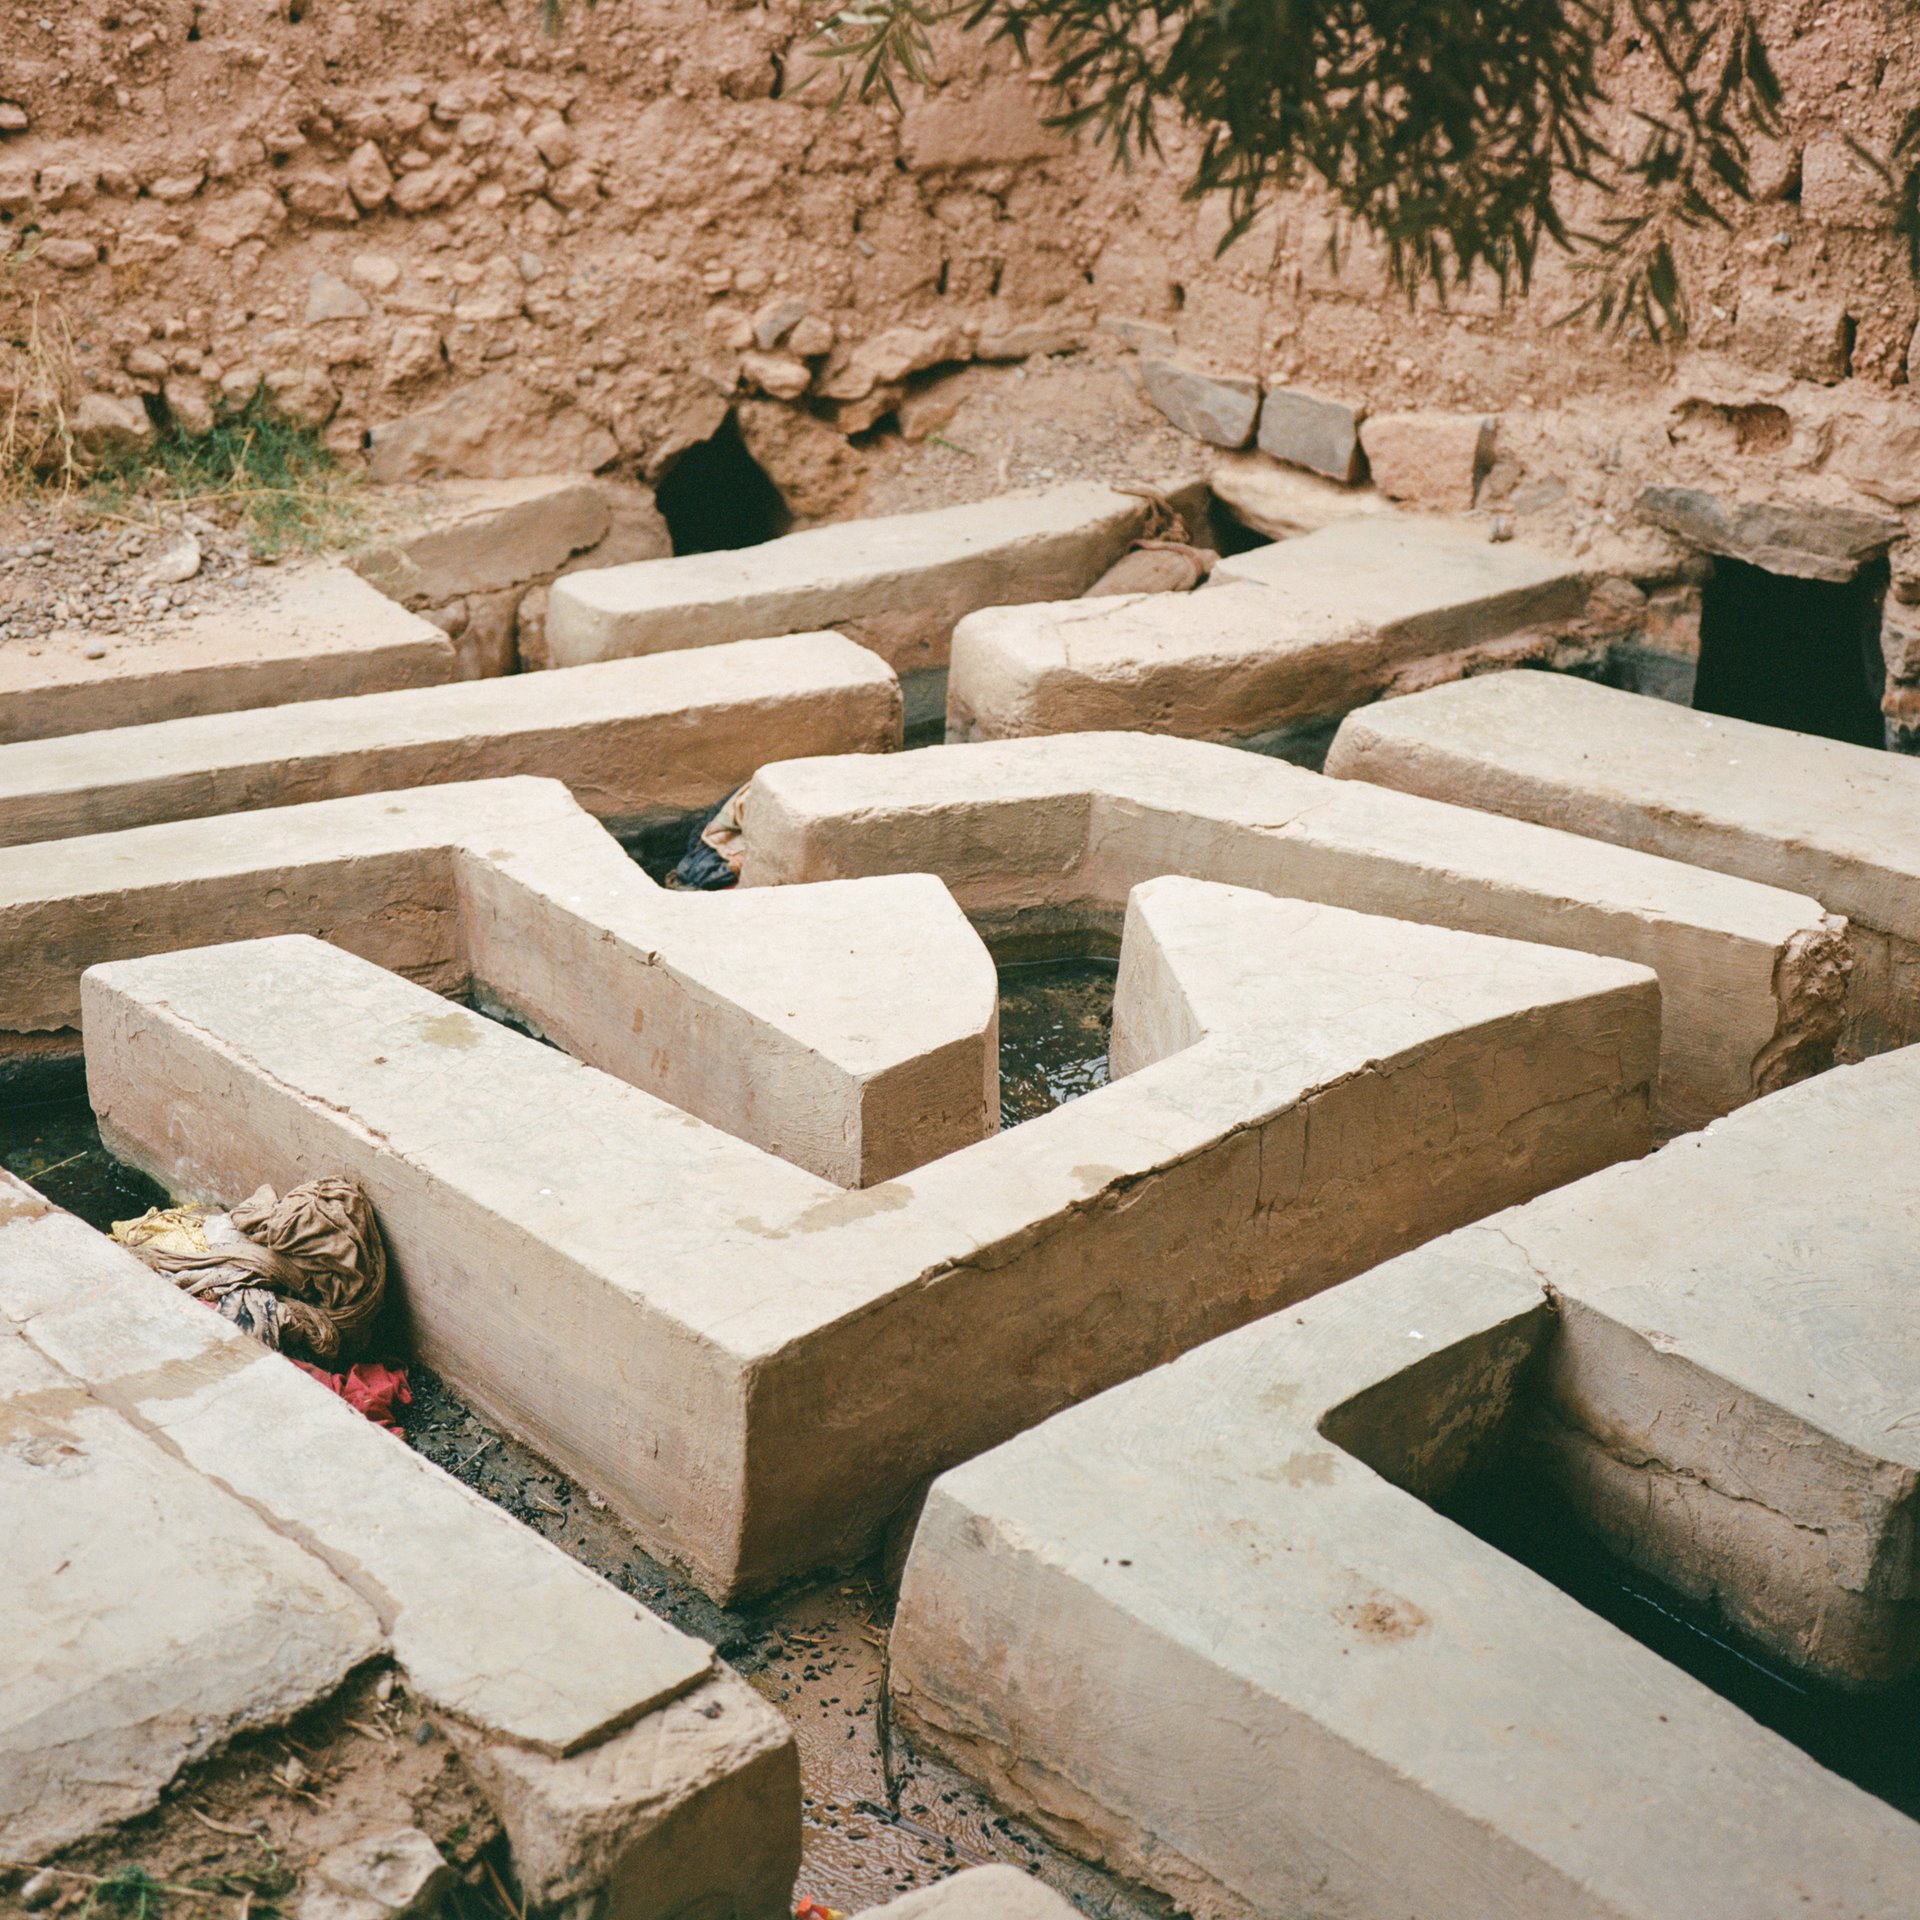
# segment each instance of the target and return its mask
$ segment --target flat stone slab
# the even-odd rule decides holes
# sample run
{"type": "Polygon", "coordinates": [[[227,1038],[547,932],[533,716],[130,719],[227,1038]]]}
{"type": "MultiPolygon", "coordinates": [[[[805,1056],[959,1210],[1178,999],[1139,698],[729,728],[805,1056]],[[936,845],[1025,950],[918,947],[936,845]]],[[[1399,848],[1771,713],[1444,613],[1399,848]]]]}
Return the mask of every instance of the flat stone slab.
{"type": "Polygon", "coordinates": [[[562,779],[586,808],[619,830],[715,805],[769,758],[797,751],[883,751],[900,745],[901,699],[893,674],[874,655],[833,633],[813,633],[558,674],[542,674],[290,705],[245,715],[210,715],[0,748],[0,845],[13,845],[354,794],[526,773],[562,779]]]}
{"type": "Polygon", "coordinates": [[[589,1062],[841,1185],[869,1185],[982,1137],[997,1125],[996,978],[991,958],[939,881],[920,875],[710,895],[659,889],[557,781],[517,778],[366,795],[0,850],[0,1059],[51,1033],[79,1050],[80,974],[94,963],[236,938],[300,932],[325,939],[447,995],[477,995],[589,1062]]]}
{"type": "Polygon", "coordinates": [[[1342,724],[1327,772],[1521,818],[1811,895],[1852,922],[1863,948],[1850,992],[1854,1046],[1863,1051],[1920,1038],[1920,765],[1905,757],[1713,715],[1559,676],[1519,672],[1443,686],[1352,715],[1342,724]]]}
{"type": "Polygon", "coordinates": [[[1333,1910],[1360,1920],[1482,1920],[1492,1912],[1635,1920],[1904,1917],[1920,1882],[1920,1826],[1835,1775],[1427,1504],[1474,1470],[1548,1370],[1557,1411],[1611,1426],[1610,1446],[1702,1482],[1698,1499],[1651,1503],[1643,1543],[1661,1568],[1712,1558],[1720,1593],[1763,1592],[1776,1578],[1766,1522],[1839,1527],[1797,1557],[1803,1572],[1831,1545],[1826,1592],[1850,1587],[1877,1520],[1884,1594],[1909,1608],[1920,1328],[1907,1271],[1920,1210],[1920,1160],[1863,1190],[1860,1158],[1920,1123],[1920,1052],[1907,1051],[1775,1094],[1697,1136],[1455,1233],[1067,1412],[935,1482],[906,1567],[889,1658],[895,1710],[908,1731],[1073,1848],[1155,1885],[1187,1911],[1228,1917],[1333,1910]],[[1765,1506],[1795,1487],[1791,1519],[1765,1506]],[[1683,1538],[1680,1507],[1706,1526],[1683,1538]]]}
{"type": "Polygon", "coordinates": [[[457,676],[454,644],[437,627],[399,606],[342,564],[315,563],[250,574],[245,594],[211,603],[189,621],[157,627],[148,634],[100,637],[78,630],[50,635],[30,648],[18,644],[0,648],[0,745],[206,714],[246,711],[290,703],[445,684],[457,676]]]}
{"type": "Polygon", "coordinates": [[[423,1360],[617,1507],[648,1541],[723,1598],[860,1558],[924,1477],[1089,1392],[1459,1222],[1645,1147],[1659,1016],[1654,976],[1618,962],[1165,878],[1133,892],[1114,1012],[1113,1086],[860,1193],[847,1193],[647,1095],[329,946],[301,937],[246,942],[94,967],[83,982],[89,1089],[109,1145],[177,1190],[212,1198],[320,1165],[357,1174],[377,1205],[423,1360]]]}
{"type": "Polygon", "coordinates": [[[956,630],[948,691],[947,738],[959,741],[1114,728],[1243,741],[1338,714],[1381,695],[1413,664],[1523,640],[1537,648],[1579,623],[1592,584],[1580,566],[1513,543],[1490,544],[1475,531],[1412,516],[1377,514],[1339,519],[1317,531],[1222,560],[1207,587],[1195,593],[989,609],[968,616],[956,630]]]}
{"type": "Polygon", "coordinates": [[[1848,928],[1810,899],[1522,822],[1321,775],[1226,747],[1129,734],[1088,734],[924,750],[897,756],[790,761],[763,768],[748,794],[745,875],[748,885],[903,872],[938,874],[975,923],[1021,929],[1116,927],[1129,888],[1158,874],[1180,873],[1412,920],[1615,955],[1656,969],[1665,1008],[1657,1111],[1664,1127],[1693,1127],[1766,1091],[1830,1064],[1841,1024],[1848,928]]]}
{"type": "Polygon", "coordinates": [[[816,628],[831,628],[874,649],[901,674],[947,664],[949,637],[961,616],[985,606],[1073,597],[1100,578],[1146,522],[1146,501],[1102,486],[1075,484],[950,508],[833,524],[742,549],[585,570],[555,583],[546,620],[550,663],[565,666],[816,628]]]}
{"type": "Polygon", "coordinates": [[[0,1853],[28,1859],[145,1809],[180,1769],[244,1727],[276,1723],[328,1693],[352,1666],[385,1654],[467,1755],[515,1841],[516,1864],[536,1904],[605,1885],[625,1913],[678,1912],[632,1871],[678,1802],[711,1791],[713,1821],[682,1870],[709,1893],[778,1902],[798,1860],[798,1781],[791,1736],[774,1712],[717,1667],[710,1648],[662,1622],[359,1416],[343,1402],[11,1177],[0,1174],[0,1360],[9,1443],[0,1453],[0,1490],[11,1544],[25,1546],[0,1589],[10,1652],[0,1684],[0,1853]],[[730,1765],[716,1765],[719,1735],[677,1743],[666,1730],[690,1702],[729,1714],[730,1765]],[[602,1784],[591,1836],[562,1820],[586,1769],[602,1784]],[[621,1779],[630,1753],[645,1756],[647,1780],[621,1779]]]}

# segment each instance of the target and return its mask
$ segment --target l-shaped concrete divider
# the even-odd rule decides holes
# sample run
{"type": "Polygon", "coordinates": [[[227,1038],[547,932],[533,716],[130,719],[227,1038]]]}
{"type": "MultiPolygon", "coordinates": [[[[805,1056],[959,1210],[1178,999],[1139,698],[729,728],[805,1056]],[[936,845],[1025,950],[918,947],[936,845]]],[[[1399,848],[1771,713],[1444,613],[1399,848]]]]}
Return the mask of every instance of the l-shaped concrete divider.
{"type": "Polygon", "coordinates": [[[1546,674],[1519,673],[1460,682],[1354,714],[1340,727],[1327,772],[1528,820],[1816,896],[1852,922],[1856,955],[1846,1045],[1856,1055],[1920,1040],[1920,761],[1822,738],[1692,711],[1661,701],[1546,674]]]}
{"type": "Polygon", "coordinates": [[[0,1860],[28,1862],[149,1810],[185,1770],[241,1732],[282,1726],[369,1661],[387,1660],[456,1748],[505,1829],[525,1900],[542,1911],[578,1902],[625,1920],[675,1920],[696,1909],[765,1920],[787,1913],[800,1850],[800,1791],[794,1738],[777,1713],[698,1641],[666,1624],[368,1422],[344,1402],[3,1171],[0,1175],[0,1500],[8,1519],[0,1618],[0,1860]]]}
{"type": "Polygon", "coordinates": [[[867,1552],[928,1475],[1127,1375],[1456,1224],[1646,1147],[1659,1018],[1655,978],[1637,966],[1168,878],[1133,891],[1115,1004],[1113,1058],[1126,1076],[1096,1095],[854,1194],[348,954],[305,937],[256,941],[95,966],[82,983],[89,1087],[108,1145],[182,1192],[225,1198],[323,1166],[357,1174],[374,1200],[405,1292],[421,1358],[619,1509],[645,1540],[724,1598],[867,1552]]]}
{"type": "Polygon", "coordinates": [[[13,1053],[39,1058],[61,1037],[78,1052],[81,972],[93,963],[227,940],[297,932],[318,936],[444,994],[476,994],[588,1062],[842,1186],[869,1185],[981,1138],[997,1125],[996,978],[989,956],[937,879],[914,875],[777,890],[674,894],[657,887],[556,781],[516,778],[374,794],[0,850],[0,1071],[13,1053]]]}
{"type": "Polygon", "coordinates": [[[1429,1505],[1512,1451],[1622,1553],[1723,1610],[1792,1661],[1855,1686],[1893,1680],[1919,1663],[1913,1546],[1920,1505],[1920,1298],[1909,1280],[1920,1223],[1920,1156],[1888,1150],[1920,1129],[1920,1049],[1907,1049],[1772,1095],[1698,1134],[1468,1227],[1067,1412],[935,1482],[908,1560],[889,1650],[894,1713],[910,1734],[1062,1841],[1209,1917],[1336,1911],[1357,1920],[1533,1920],[1907,1920],[1920,1882],[1920,1825],[1840,1778],[1429,1505]]]}
{"type": "Polygon", "coordinates": [[[1661,980],[1664,1031],[1656,1113],[1665,1128],[1693,1127],[1765,1091],[1830,1065],[1840,1027],[1849,950],[1846,923],[1812,899],[1533,825],[1326,777],[1220,745],[1130,734],[1075,735],[919,751],[899,756],[789,761],[762,769],[745,800],[747,884],[909,872],[938,874],[977,925],[1071,931],[1094,919],[1114,928],[1131,886],[1160,874],[1185,874],[1417,921],[1618,956],[1655,969],[1661,980]]]}
{"type": "Polygon", "coordinates": [[[901,696],[895,676],[875,655],[833,633],[810,633],[587,668],[283,705],[248,713],[214,714],[0,747],[0,847],[361,793],[523,773],[560,778],[587,809],[623,833],[715,805],[766,761],[799,751],[885,751],[901,744],[901,696]]]}
{"type": "Polygon", "coordinates": [[[1605,649],[1589,622],[1592,576],[1579,564],[1511,543],[1490,545],[1480,529],[1399,514],[1342,520],[1322,530],[1227,558],[1198,592],[996,606],[968,615],[954,631],[946,737],[957,742],[1120,728],[1257,745],[1301,758],[1322,747],[1338,716],[1415,678],[1451,678],[1467,669],[1531,658],[1585,662],[1605,649]]]}

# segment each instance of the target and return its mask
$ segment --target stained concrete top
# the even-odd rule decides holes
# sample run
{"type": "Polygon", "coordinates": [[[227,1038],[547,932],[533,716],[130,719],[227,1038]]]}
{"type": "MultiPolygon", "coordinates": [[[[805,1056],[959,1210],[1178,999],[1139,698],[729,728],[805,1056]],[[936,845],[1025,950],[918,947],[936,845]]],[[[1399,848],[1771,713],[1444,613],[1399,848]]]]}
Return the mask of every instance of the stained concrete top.
{"type": "Polygon", "coordinates": [[[1583,610],[1590,582],[1582,568],[1512,543],[1495,544],[1452,523],[1389,514],[1348,520],[1221,561],[1208,586],[1190,594],[1141,595],[988,609],[969,615],[956,629],[948,701],[949,739],[994,738],[1123,727],[1215,739],[1250,738],[1281,725],[1337,713],[1373,696],[1407,661],[1569,621],[1583,610]]]}
{"type": "Polygon", "coordinates": [[[627,819],[714,804],[784,741],[826,732],[845,750],[879,750],[899,742],[900,698],[892,672],[869,651],[824,631],[592,668],[293,704],[245,714],[214,714],[0,747],[0,844],[11,845],[208,814],[479,777],[535,773],[563,778],[583,805],[604,818],[627,819]]]}
{"type": "Polygon", "coordinates": [[[440,629],[395,603],[342,564],[316,563],[252,573],[243,592],[210,602],[193,618],[140,635],[102,637],[79,631],[49,634],[31,650],[18,644],[0,648],[0,744],[34,740],[94,730],[450,682],[457,671],[454,645],[440,629]]]}
{"type": "Polygon", "coordinates": [[[970,1868],[876,1908],[864,1909],[859,1920],[1072,1920],[1078,1910],[1058,1894],[1011,1865],[993,1865],[970,1868]]]}
{"type": "Polygon", "coordinates": [[[315,1159],[355,1172],[375,1195],[425,1354],[724,1592],[768,1583],[860,1550],[918,1475],[1283,1294],[1331,1284],[1388,1249],[1645,1146],[1660,1009],[1653,976],[1636,966],[1169,878],[1135,890],[1115,1007],[1115,1085],[862,1192],[844,1192],[605,1075],[316,941],[270,939],[96,966],[83,981],[90,1090],[110,1145],[187,1193],[216,1197],[315,1159]],[[1145,1290],[1115,1276],[1153,1272],[1145,1290]]]}
{"type": "Polygon", "coordinates": [[[1920,942],[1920,762],[1898,755],[1708,714],[1564,676],[1522,671],[1457,682],[1352,713],[1343,723],[1327,763],[1327,772],[1525,818],[1811,895],[1865,925],[1920,942]]]}
{"type": "Polygon", "coordinates": [[[886,651],[890,623],[912,623],[918,609],[940,629],[935,659],[897,661],[902,668],[945,661],[944,633],[963,612],[998,601],[1054,598],[1081,592],[1113,561],[1146,517],[1144,500],[1094,483],[1078,483],[946,508],[837,523],[739,549],[584,570],[555,582],[547,614],[547,643],[555,666],[852,622],[879,621],[874,643],[886,651]]]}
{"type": "Polygon", "coordinates": [[[1675,1920],[1906,1916],[1920,1875],[1920,1826],[1836,1776],[1381,1474],[1445,1483],[1553,1334],[1547,1301],[1639,1317],[1658,1351],[1740,1374],[1781,1411],[1775,1427],[1746,1431],[1751,1466],[1791,1471],[1795,1429],[1835,1426],[1908,1460],[1920,1381],[1911,1270],[1918,1174],[1901,1168],[1892,1191],[1844,1175],[1920,1115],[1920,1049],[1774,1094],[1693,1139],[1464,1229],[1062,1414],[936,1482],[908,1563],[891,1649],[897,1705],[950,1756],[1071,1821],[1121,1865],[1216,1911],[1288,1912],[1315,1901],[1357,1914],[1477,1920],[1491,1912],[1675,1920]]]}
{"type": "Polygon", "coordinates": [[[150,1804],[174,1772],[242,1727],[282,1719],[329,1691],[353,1665],[389,1649],[422,1699],[486,1736],[554,1756],[592,1745],[708,1677],[712,1649],[668,1626],[365,1420],[339,1399],[10,1176],[0,1174],[0,1367],[14,1444],[0,1450],[0,1472],[17,1477],[7,1579],[0,1586],[10,1656],[0,1676],[0,1852],[25,1858],[150,1804]]]}
{"type": "Polygon", "coordinates": [[[1172,738],[1106,732],[924,749],[910,754],[787,761],[761,769],[748,793],[745,880],[750,884],[901,871],[938,873],[972,915],[1064,907],[1117,910],[1131,884],[1161,873],[1186,873],[1405,918],[1616,954],[1657,968],[1665,1000],[1661,1097],[1673,1118],[1691,1125],[1832,1058],[1845,931],[1814,900],[1519,821],[1325,776],[1228,747],[1172,738]]]}
{"type": "Polygon", "coordinates": [[[0,1036],[78,1027],[81,970],[100,961],[203,943],[210,927],[229,938],[300,932],[324,937],[445,993],[480,989],[583,1058],[844,1185],[867,1185],[990,1133],[997,1117],[996,978],[990,957],[939,880],[920,874],[713,895],[659,889],[557,781],[523,777],[367,795],[0,850],[0,948],[15,960],[0,976],[0,1036]]]}

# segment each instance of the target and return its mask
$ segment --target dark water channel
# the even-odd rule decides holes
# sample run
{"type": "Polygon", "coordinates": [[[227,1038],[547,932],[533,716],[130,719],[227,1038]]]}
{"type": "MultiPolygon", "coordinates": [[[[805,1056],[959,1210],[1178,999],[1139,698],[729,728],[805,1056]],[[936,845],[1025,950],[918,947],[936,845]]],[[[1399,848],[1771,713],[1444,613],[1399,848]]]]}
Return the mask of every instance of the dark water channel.
{"type": "Polygon", "coordinates": [[[1518,1466],[1484,1475],[1437,1505],[1448,1517],[1530,1569],[1821,1763],[1909,1816],[1920,1820],[1920,1678],[1876,1693],[1853,1694],[1797,1673],[1729,1627],[1716,1612],[1619,1559],[1577,1526],[1554,1496],[1518,1466]]]}
{"type": "Polygon", "coordinates": [[[1015,1126],[1108,1084],[1108,1052],[1117,961],[1077,956],[1004,962],[999,967],[1000,995],[999,1049],[1002,1128],[1015,1126]]]}
{"type": "Polygon", "coordinates": [[[101,1145],[98,1128],[75,1067],[73,1092],[31,1101],[0,1093],[0,1165],[100,1231],[109,1231],[113,1222],[139,1216],[151,1207],[168,1205],[170,1197],[155,1181],[118,1161],[101,1145]]]}

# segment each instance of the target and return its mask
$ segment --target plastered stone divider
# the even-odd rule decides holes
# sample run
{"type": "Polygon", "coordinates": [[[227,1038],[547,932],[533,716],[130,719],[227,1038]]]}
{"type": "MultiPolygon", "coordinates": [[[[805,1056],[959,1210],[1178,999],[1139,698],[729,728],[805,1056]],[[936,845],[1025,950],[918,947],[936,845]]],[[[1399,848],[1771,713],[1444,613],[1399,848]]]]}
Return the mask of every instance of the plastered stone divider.
{"type": "Polygon", "coordinates": [[[526,777],[346,798],[0,851],[0,1035],[72,1031],[80,1020],[80,973],[91,963],[232,938],[297,932],[317,935],[446,995],[477,991],[589,1062],[841,1185],[868,1185],[989,1133],[998,1119],[996,978],[989,957],[939,882],[925,875],[715,896],[673,894],[657,887],[557,782],[526,777]]]}
{"type": "Polygon", "coordinates": [[[1086,482],[942,509],[837,523],[738,550],[681,556],[576,572],[555,582],[549,604],[546,635],[550,665],[564,666],[740,640],[747,637],[830,627],[875,650],[901,675],[945,667],[954,623],[978,607],[1077,596],[1105,572],[1147,521],[1144,498],[1086,482]]]}
{"type": "Polygon", "coordinates": [[[1124,729],[1239,742],[1268,742],[1329,725],[1336,716],[1395,689],[1410,673],[1442,677],[1518,658],[1584,658],[1591,577],[1579,565],[1514,544],[1489,545],[1478,528],[1389,513],[1346,520],[1221,561],[1207,587],[1190,594],[1135,595],[1073,603],[991,607],[969,615],[955,631],[948,687],[947,740],[958,743],[1067,732],[1124,729]]]}
{"type": "MultiPolygon", "coordinates": [[[[649,1614],[96,1234],[0,1173],[0,1352],[30,1352],[46,1383],[10,1409],[85,1461],[112,1442],[184,1520],[183,1495],[197,1500],[193,1552],[217,1568],[235,1539],[256,1535],[332,1601],[342,1625],[359,1633],[355,1660],[390,1652],[408,1685],[459,1746],[510,1833],[516,1870],[532,1904],[595,1894],[631,1920],[668,1920],[695,1897],[762,1920],[784,1911],[799,1853],[798,1767],[791,1731],[701,1643],[649,1614]],[[670,1874],[657,1857],[664,1837],[677,1841],[670,1874]]],[[[137,1654],[134,1620],[161,1618],[220,1654],[202,1673],[176,1658],[114,1691],[88,1687],[67,1640],[56,1589],[42,1590],[34,1515],[57,1527],[56,1503],[24,1509],[13,1567],[28,1614],[9,1643],[26,1651],[43,1712],[24,1763],[58,1747],[61,1722],[118,1740],[123,1783],[107,1801],[64,1776],[6,1836],[30,1842],[30,1855],[143,1809],[189,1759],[142,1710],[147,1694],[204,1721],[202,1747],[259,1718],[274,1724],[332,1689],[340,1673],[315,1668],[305,1695],[216,1703],[214,1677],[232,1694],[254,1677],[231,1638],[243,1623],[213,1604],[182,1612],[183,1596],[160,1583],[169,1527],[132,1528],[117,1539],[119,1597],[103,1594],[102,1626],[137,1654]]],[[[22,1755],[0,1755],[0,1806],[10,1801],[22,1755]]],[[[264,1623],[263,1641],[285,1638],[286,1624],[264,1623]]]]}
{"type": "Polygon", "coordinates": [[[310,939],[260,941],[95,967],[84,980],[89,1088],[109,1144],[181,1191],[219,1196],[320,1164],[356,1172],[372,1192],[402,1279],[421,1358],[617,1507],[649,1543],[726,1598],[859,1557],[927,1474],[1118,1378],[1455,1222],[1644,1147],[1659,1009],[1645,970],[1169,879],[1134,896],[1135,926],[1183,980],[1238,966],[1229,1025],[1089,1098],[860,1193],[842,1192],[665,1104],[310,939]],[[1273,1010],[1273,969],[1293,985],[1284,1010],[1273,1010]]]}
{"type": "Polygon", "coordinates": [[[217,714],[0,747],[0,846],[59,839],[173,820],[476,778],[531,774],[561,778],[588,810],[622,832],[716,804],[766,759],[802,746],[844,751],[887,751],[901,744],[901,697],[894,675],[874,655],[833,633],[810,633],[584,669],[285,705],[247,714],[217,714]]]}
{"type": "Polygon", "coordinates": [[[32,652],[22,643],[0,648],[0,745],[206,714],[254,710],[279,704],[446,684],[457,675],[456,649],[440,629],[385,597],[345,566],[319,563],[255,577],[244,600],[211,608],[189,624],[145,635],[136,645],[117,637],[107,646],[86,630],[45,636],[32,652]]]}
{"type": "Polygon", "coordinates": [[[1859,1547],[1906,1558],[1919,1445],[1894,1415],[1914,1402],[1913,1297],[1901,1281],[1920,1197],[1913,1165],[1863,1193],[1858,1164],[1920,1111],[1920,1049],[1773,1094],[1705,1132],[1439,1239],[1298,1307],[1263,1319],[1049,1421],[934,1483],[908,1560],[889,1650],[894,1711],[909,1734],[1077,1851],[1158,1887],[1189,1913],[1222,1917],[1333,1909],[1361,1920],[1469,1920],[1550,1913],[1588,1920],[1738,1920],[1906,1915],[1920,1877],[1920,1825],[1845,1782],[1428,1505],[1528,1419],[1527,1397],[1543,1393],[1554,1421],[1639,1461],[1634,1492],[1586,1503],[1586,1476],[1567,1473],[1569,1497],[1668,1577],[1779,1619],[1790,1592],[1811,1654],[1886,1653],[1888,1640],[1852,1632],[1868,1594],[1899,1619],[1900,1582],[1863,1575],[1859,1547]],[[1781,1555],[1785,1488],[1805,1550],[1781,1555]]]}
{"type": "Polygon", "coordinates": [[[851,757],[778,763],[757,774],[746,804],[748,885],[906,871],[937,873],[977,925],[1115,920],[1131,886],[1160,874],[1185,874],[1417,921],[1606,953],[1652,967],[1661,977],[1665,1016],[1657,1114],[1667,1129],[1689,1128],[1831,1061],[1841,1022],[1848,926],[1814,900],[1514,820],[1367,787],[1208,743],[1105,733],[930,749],[881,761],[851,757]]]}
{"type": "Polygon", "coordinates": [[[1848,1051],[1857,1055],[1920,1040],[1920,767],[1906,757],[1676,707],[1666,702],[1549,675],[1525,674],[1458,683],[1348,717],[1327,760],[1328,773],[1535,821],[1764,883],[1811,892],[1853,924],[1857,961],[1849,992],[1848,1051]]]}

